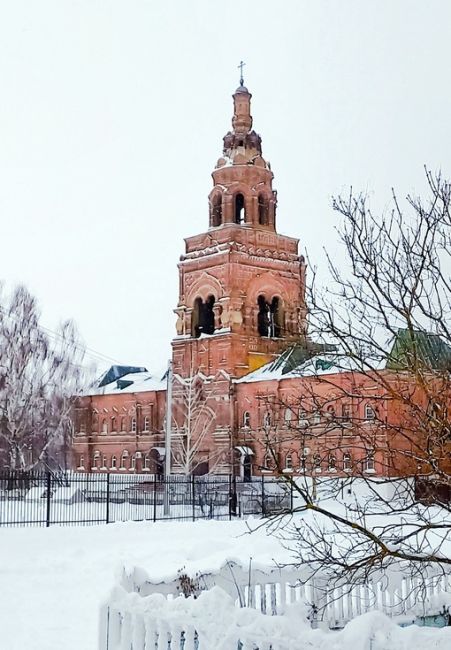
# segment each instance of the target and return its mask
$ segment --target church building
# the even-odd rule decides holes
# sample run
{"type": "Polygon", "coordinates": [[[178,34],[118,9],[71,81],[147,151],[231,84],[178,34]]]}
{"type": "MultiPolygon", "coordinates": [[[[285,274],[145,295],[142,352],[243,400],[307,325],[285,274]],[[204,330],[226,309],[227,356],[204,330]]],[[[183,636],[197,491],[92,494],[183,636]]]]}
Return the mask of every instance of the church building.
{"type": "Polygon", "coordinates": [[[168,378],[155,378],[144,368],[114,366],[104,375],[95,391],[78,399],[74,415],[73,468],[82,472],[143,472],[163,476],[167,451],[165,441],[166,417],[171,419],[170,473],[197,474],[231,474],[247,480],[259,474],[308,473],[319,476],[355,472],[397,476],[407,469],[396,465],[399,455],[390,453],[389,442],[402,416],[390,402],[385,403],[370,377],[333,351],[316,346],[308,339],[305,288],[306,267],[296,238],[277,233],[277,194],[273,187],[273,171],[263,156],[261,136],[252,128],[251,95],[242,80],[233,97],[232,129],[223,137],[223,151],[211,175],[213,179],[205,232],[185,239],[185,250],[179,261],[179,292],[176,308],[176,334],[172,341],[172,375],[169,408],[167,402],[168,378]]]}

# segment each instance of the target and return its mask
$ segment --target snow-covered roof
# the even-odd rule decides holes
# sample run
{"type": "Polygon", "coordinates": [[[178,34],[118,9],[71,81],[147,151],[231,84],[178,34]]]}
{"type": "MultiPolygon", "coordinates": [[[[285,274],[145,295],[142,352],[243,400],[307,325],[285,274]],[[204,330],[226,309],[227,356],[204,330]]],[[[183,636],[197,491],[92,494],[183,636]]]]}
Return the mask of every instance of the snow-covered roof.
{"type": "Polygon", "coordinates": [[[164,375],[156,374],[152,374],[144,369],[137,372],[131,372],[117,376],[107,384],[105,384],[104,376],[93,390],[89,391],[89,394],[94,395],[110,394],[133,393],[164,390],[166,389],[166,379],[164,375]]]}
{"type": "Polygon", "coordinates": [[[317,354],[303,361],[294,367],[291,367],[287,373],[287,365],[290,364],[290,358],[294,353],[293,349],[289,349],[283,355],[252,372],[237,380],[236,383],[243,383],[274,380],[289,379],[303,377],[314,377],[349,372],[357,372],[371,369],[382,369],[384,365],[383,360],[373,359],[369,364],[364,366],[361,361],[346,355],[335,352],[329,352],[322,354],[317,354]]]}

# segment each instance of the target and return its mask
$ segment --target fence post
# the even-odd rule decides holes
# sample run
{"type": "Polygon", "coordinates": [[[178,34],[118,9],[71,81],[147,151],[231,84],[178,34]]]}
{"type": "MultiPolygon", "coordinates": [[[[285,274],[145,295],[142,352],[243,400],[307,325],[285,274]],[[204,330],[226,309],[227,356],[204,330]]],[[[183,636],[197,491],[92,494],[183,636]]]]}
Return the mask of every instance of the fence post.
{"type": "Polygon", "coordinates": [[[107,472],[106,475],[107,482],[106,483],[106,522],[108,525],[110,519],[109,515],[110,505],[110,472],[107,472]]]}
{"type": "Polygon", "coordinates": [[[153,488],[153,520],[155,523],[156,519],[156,501],[157,491],[156,489],[157,485],[156,480],[157,482],[157,477],[155,473],[154,475],[153,488]]]}
{"type": "Polygon", "coordinates": [[[192,516],[194,522],[195,520],[195,477],[193,474],[191,478],[192,492],[192,516]]]}
{"type": "Polygon", "coordinates": [[[262,474],[261,479],[261,489],[262,509],[262,515],[265,516],[265,497],[264,478],[264,474],[262,474]]]}
{"type": "Polygon", "coordinates": [[[47,470],[46,475],[46,527],[50,527],[50,521],[51,501],[51,474],[49,470],[47,470]]]}

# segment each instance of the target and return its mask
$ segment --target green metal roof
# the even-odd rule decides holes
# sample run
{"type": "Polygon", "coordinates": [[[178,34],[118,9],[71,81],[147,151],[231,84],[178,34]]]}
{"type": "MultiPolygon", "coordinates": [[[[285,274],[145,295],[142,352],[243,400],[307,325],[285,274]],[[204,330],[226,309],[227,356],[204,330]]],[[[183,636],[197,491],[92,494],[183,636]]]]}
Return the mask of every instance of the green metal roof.
{"type": "Polygon", "coordinates": [[[418,366],[434,370],[451,370],[451,348],[439,335],[416,330],[400,329],[396,336],[387,360],[386,368],[394,370],[411,370],[418,366]]]}

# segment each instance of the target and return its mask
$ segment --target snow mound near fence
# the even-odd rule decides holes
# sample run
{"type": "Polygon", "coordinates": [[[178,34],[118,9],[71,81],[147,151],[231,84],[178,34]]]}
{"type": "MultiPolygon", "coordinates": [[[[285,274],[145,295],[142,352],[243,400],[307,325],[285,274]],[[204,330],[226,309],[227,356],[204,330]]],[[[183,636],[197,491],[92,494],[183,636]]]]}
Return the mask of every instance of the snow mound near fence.
{"type": "Polygon", "coordinates": [[[168,600],[159,593],[144,597],[136,593],[130,593],[121,588],[116,589],[110,605],[133,614],[134,619],[141,616],[158,630],[163,622],[165,628],[170,630],[195,629],[198,634],[200,649],[230,650],[237,647],[237,641],[252,643],[257,647],[267,647],[268,641],[279,650],[379,650],[424,650],[429,647],[438,650],[449,650],[451,646],[451,628],[436,629],[413,626],[401,628],[381,612],[375,611],[360,616],[349,622],[343,630],[338,632],[311,629],[307,616],[308,609],[303,603],[296,603],[287,606],[284,616],[267,616],[254,609],[237,607],[233,599],[218,586],[209,590],[201,593],[198,598],[191,597],[168,600]]]}

